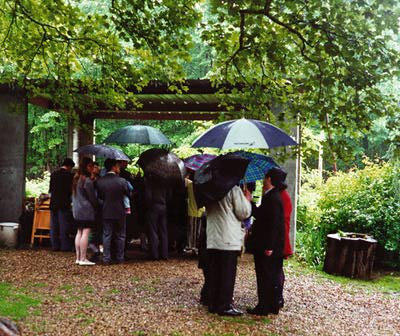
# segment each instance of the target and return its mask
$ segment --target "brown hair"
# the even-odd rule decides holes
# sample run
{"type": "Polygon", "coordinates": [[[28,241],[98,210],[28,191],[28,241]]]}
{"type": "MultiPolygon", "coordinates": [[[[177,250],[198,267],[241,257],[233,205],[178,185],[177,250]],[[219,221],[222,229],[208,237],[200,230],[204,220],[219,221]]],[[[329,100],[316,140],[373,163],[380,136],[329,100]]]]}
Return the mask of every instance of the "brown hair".
{"type": "Polygon", "coordinates": [[[75,193],[76,191],[77,185],[80,179],[84,180],[86,177],[90,177],[90,173],[88,171],[87,167],[89,164],[93,164],[93,160],[91,158],[87,157],[83,157],[79,164],[79,167],[75,175],[74,175],[72,187],[72,192],[75,193]]]}

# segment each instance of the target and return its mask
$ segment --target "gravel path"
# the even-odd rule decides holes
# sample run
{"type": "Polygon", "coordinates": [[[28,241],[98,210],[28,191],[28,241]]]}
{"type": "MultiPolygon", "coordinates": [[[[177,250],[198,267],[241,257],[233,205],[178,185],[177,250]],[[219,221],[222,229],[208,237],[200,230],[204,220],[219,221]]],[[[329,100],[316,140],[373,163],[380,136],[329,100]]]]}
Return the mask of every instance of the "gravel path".
{"type": "MultiPolygon", "coordinates": [[[[137,258],[122,265],[83,267],[75,266],[73,253],[56,253],[44,250],[28,250],[14,251],[0,250],[0,281],[8,282],[30,294],[41,298],[42,304],[33,308],[30,315],[18,323],[24,335],[206,335],[378,335],[400,335],[400,299],[398,295],[389,295],[373,292],[350,285],[338,284],[319,275],[288,265],[286,269],[285,307],[278,316],[256,317],[247,315],[237,318],[220,317],[209,313],[198,302],[198,296],[202,283],[202,273],[197,267],[197,260],[180,258],[157,262],[144,260],[137,253],[137,258]]],[[[238,308],[246,309],[256,303],[256,288],[252,257],[245,254],[239,262],[235,291],[235,303],[238,308]]]]}

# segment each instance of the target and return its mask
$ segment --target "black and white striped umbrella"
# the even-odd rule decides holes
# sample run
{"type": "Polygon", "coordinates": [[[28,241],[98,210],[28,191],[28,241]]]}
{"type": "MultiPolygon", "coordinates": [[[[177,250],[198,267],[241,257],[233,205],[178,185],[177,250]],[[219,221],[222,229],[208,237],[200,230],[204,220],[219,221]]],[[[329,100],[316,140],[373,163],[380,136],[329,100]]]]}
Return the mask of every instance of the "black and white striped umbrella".
{"type": "Polygon", "coordinates": [[[272,148],[282,146],[298,145],[296,141],[286,133],[277,127],[269,123],[260,121],[258,120],[242,118],[242,119],[227,121],[215,125],[200,136],[193,142],[192,147],[211,147],[223,149],[237,149],[260,148],[272,148]]]}

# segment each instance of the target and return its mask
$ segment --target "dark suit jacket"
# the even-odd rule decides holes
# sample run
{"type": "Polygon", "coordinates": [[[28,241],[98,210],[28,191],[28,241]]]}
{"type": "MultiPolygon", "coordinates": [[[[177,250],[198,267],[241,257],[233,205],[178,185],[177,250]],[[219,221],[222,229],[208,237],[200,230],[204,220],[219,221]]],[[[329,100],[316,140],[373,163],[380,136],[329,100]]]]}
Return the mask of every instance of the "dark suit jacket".
{"type": "Polygon", "coordinates": [[[144,181],[145,191],[145,196],[146,208],[148,211],[152,211],[152,209],[166,211],[168,202],[170,200],[171,192],[169,186],[162,181],[158,179],[149,177],[145,177],[144,181]]]}
{"type": "Polygon", "coordinates": [[[253,210],[252,215],[256,218],[251,228],[251,233],[249,237],[249,244],[250,252],[255,253],[262,253],[266,250],[273,250],[272,256],[278,258],[282,258],[283,254],[284,240],[284,212],[279,190],[278,191],[275,187],[262,197],[261,205],[257,208],[253,203],[253,210]]]}
{"type": "Polygon", "coordinates": [[[73,178],[73,174],[69,171],[63,168],[58,169],[60,170],[55,171],[51,174],[49,192],[51,193],[50,206],[50,210],[71,209],[72,182],[73,178]]]}
{"type": "Polygon", "coordinates": [[[106,219],[119,219],[125,216],[125,209],[123,201],[123,197],[129,194],[126,180],[113,173],[107,173],[105,176],[101,177],[96,181],[95,185],[98,193],[98,197],[102,202],[102,217],[106,219]]]}

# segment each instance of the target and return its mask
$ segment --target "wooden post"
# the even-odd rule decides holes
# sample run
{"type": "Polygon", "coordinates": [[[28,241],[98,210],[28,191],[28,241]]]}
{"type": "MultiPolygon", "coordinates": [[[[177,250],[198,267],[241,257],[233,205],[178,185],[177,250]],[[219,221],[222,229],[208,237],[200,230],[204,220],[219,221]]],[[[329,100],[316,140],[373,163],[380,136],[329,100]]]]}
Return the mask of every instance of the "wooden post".
{"type": "Polygon", "coordinates": [[[345,233],[341,235],[337,234],[329,234],[327,237],[327,245],[324,266],[324,271],[328,273],[342,275],[347,277],[368,279],[371,277],[377,241],[370,236],[364,234],[350,233],[345,233]]]}

